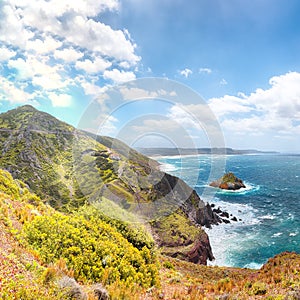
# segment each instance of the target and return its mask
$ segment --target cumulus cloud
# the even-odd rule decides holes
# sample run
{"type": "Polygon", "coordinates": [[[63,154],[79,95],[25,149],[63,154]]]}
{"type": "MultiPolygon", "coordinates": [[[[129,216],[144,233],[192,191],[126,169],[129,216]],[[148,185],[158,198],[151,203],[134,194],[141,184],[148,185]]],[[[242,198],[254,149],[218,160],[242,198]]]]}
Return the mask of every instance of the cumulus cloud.
{"type": "Polygon", "coordinates": [[[135,74],[132,72],[121,71],[117,69],[112,69],[114,70],[106,70],[103,75],[104,79],[109,79],[115,82],[116,83],[120,83],[128,81],[133,80],[136,78],[135,74]]]}
{"type": "Polygon", "coordinates": [[[4,61],[8,60],[16,55],[16,52],[7,48],[3,47],[1,47],[0,50],[0,61],[4,61]]]}
{"type": "Polygon", "coordinates": [[[107,87],[100,87],[99,85],[95,84],[93,80],[88,80],[83,76],[79,76],[74,80],[79,83],[83,89],[86,95],[100,95],[105,92],[106,88],[107,87]]]}
{"type": "Polygon", "coordinates": [[[112,63],[101,58],[97,58],[93,61],[87,59],[83,61],[77,61],[75,66],[77,69],[81,69],[88,73],[94,74],[92,73],[98,73],[102,72],[108,68],[112,65],[112,63]]]}
{"type": "Polygon", "coordinates": [[[46,54],[51,52],[62,46],[63,44],[61,41],[57,40],[50,36],[44,35],[44,38],[37,38],[33,40],[28,40],[26,44],[26,50],[31,51],[38,54],[46,54]]]}
{"type": "Polygon", "coordinates": [[[67,107],[71,105],[72,101],[72,96],[67,94],[59,94],[52,92],[51,91],[48,95],[48,96],[51,101],[53,106],[56,107],[67,107]]]}
{"type": "Polygon", "coordinates": [[[224,97],[217,98],[213,98],[208,101],[211,108],[216,114],[225,130],[241,134],[245,134],[262,135],[269,131],[287,134],[294,134],[297,130],[300,120],[300,73],[296,72],[290,72],[279,76],[274,76],[269,80],[270,88],[266,89],[258,89],[248,95],[240,93],[236,96],[225,95],[224,97]]]}
{"type": "Polygon", "coordinates": [[[136,45],[126,29],[114,29],[101,21],[101,14],[106,11],[118,12],[120,8],[119,0],[78,0],[71,2],[67,0],[42,0],[38,1],[24,0],[3,0],[0,5],[0,59],[2,67],[0,75],[10,74],[7,78],[5,87],[0,85],[0,96],[3,101],[16,101],[11,96],[16,95],[19,102],[22,92],[25,99],[39,100],[49,98],[48,92],[52,92],[50,100],[55,107],[61,102],[64,106],[71,103],[70,99],[66,96],[66,92],[71,93],[73,87],[80,88],[88,96],[95,96],[108,81],[120,82],[135,79],[134,70],[141,58],[135,53],[136,45]],[[76,80],[79,76],[83,76],[83,80],[76,80]],[[7,89],[12,88],[11,94],[7,89]]]}
{"type": "Polygon", "coordinates": [[[54,57],[57,59],[60,59],[68,63],[76,61],[84,56],[84,53],[77,51],[73,48],[63,48],[65,49],[55,51],[54,53],[54,57]]]}
{"type": "Polygon", "coordinates": [[[24,91],[24,89],[20,86],[15,85],[15,84],[3,77],[0,77],[0,85],[1,89],[0,98],[2,100],[7,100],[12,103],[25,103],[30,100],[32,99],[32,95],[24,91]]]}
{"type": "Polygon", "coordinates": [[[190,76],[188,75],[191,75],[193,73],[192,70],[191,70],[187,68],[184,69],[180,71],[179,70],[180,75],[184,76],[186,78],[190,76]]]}

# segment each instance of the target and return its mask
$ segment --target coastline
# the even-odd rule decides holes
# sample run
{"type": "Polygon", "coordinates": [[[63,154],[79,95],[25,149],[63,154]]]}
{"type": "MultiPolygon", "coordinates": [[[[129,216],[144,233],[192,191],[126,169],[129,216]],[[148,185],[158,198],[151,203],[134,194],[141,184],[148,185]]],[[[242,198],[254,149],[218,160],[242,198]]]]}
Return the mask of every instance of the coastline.
{"type": "Polygon", "coordinates": [[[187,183],[195,189],[203,201],[213,205],[243,220],[239,222],[233,222],[229,224],[221,224],[205,230],[209,237],[213,252],[216,259],[208,265],[250,268],[258,268],[271,257],[284,251],[294,251],[299,252],[300,238],[300,230],[299,221],[296,216],[300,214],[299,198],[300,194],[298,188],[300,181],[300,164],[299,155],[276,153],[276,159],[268,154],[262,155],[226,155],[227,168],[243,178],[246,185],[245,189],[231,191],[215,189],[216,192],[211,200],[202,195],[203,190],[210,188],[206,181],[210,171],[211,164],[210,155],[201,154],[184,156],[168,156],[154,157],[159,160],[160,166],[165,171],[183,178],[187,183]],[[198,178],[197,183],[192,185],[194,178],[198,178]],[[294,181],[294,185],[285,185],[294,181]]]}

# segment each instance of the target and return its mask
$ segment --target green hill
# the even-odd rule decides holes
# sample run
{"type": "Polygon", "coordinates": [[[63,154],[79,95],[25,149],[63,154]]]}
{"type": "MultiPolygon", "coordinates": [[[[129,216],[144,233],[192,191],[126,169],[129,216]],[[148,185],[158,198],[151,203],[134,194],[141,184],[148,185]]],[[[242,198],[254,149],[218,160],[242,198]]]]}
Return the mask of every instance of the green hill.
{"type": "Polygon", "coordinates": [[[146,222],[154,235],[156,244],[162,247],[163,253],[197,263],[204,263],[213,257],[207,235],[198,225],[210,226],[219,222],[219,217],[213,213],[209,205],[205,205],[196,193],[180,179],[160,171],[157,162],[152,160],[132,149],[120,141],[107,137],[100,137],[86,132],[80,131],[48,114],[27,105],[0,114],[0,167],[10,172],[15,179],[21,180],[46,203],[62,212],[72,212],[90,204],[95,204],[105,217],[111,220],[115,218],[120,219],[126,223],[139,222],[146,222]]]}

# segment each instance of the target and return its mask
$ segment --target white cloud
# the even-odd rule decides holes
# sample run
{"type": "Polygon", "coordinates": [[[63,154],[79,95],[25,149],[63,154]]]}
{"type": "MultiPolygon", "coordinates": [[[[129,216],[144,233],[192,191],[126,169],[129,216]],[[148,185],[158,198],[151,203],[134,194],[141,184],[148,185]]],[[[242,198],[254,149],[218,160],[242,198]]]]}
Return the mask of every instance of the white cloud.
{"type": "Polygon", "coordinates": [[[243,98],[238,97],[234,96],[226,95],[224,97],[218,98],[212,98],[209,100],[209,104],[214,113],[218,116],[223,116],[228,114],[237,113],[245,113],[250,112],[255,109],[252,104],[248,101],[248,99],[243,97],[243,98]]]}
{"type": "Polygon", "coordinates": [[[212,72],[213,71],[209,68],[200,68],[199,71],[199,73],[202,73],[211,74],[212,72]]]}
{"type": "Polygon", "coordinates": [[[77,51],[72,48],[66,48],[62,50],[57,50],[54,52],[54,56],[56,59],[60,59],[66,61],[64,62],[70,63],[76,61],[84,56],[84,53],[77,51]]]}
{"type": "Polygon", "coordinates": [[[77,61],[75,65],[76,68],[79,69],[83,70],[86,72],[91,74],[96,73],[102,72],[108,68],[113,64],[101,58],[95,58],[94,62],[88,59],[87,59],[83,61],[77,61]]]}
{"type": "Polygon", "coordinates": [[[125,69],[129,69],[130,68],[130,64],[126,61],[124,61],[120,63],[119,66],[125,69]]]}
{"type": "Polygon", "coordinates": [[[150,119],[146,119],[142,120],[141,124],[137,125],[133,125],[131,128],[136,132],[140,134],[144,134],[145,132],[162,133],[168,133],[168,134],[176,132],[180,129],[180,124],[179,124],[175,121],[171,119],[165,119],[161,117],[160,119],[154,119],[156,118],[150,119]]]}
{"type": "Polygon", "coordinates": [[[169,118],[182,126],[191,127],[198,129],[202,129],[200,125],[195,118],[187,109],[186,111],[186,106],[180,105],[176,105],[171,107],[170,112],[168,116],[169,118]]]}
{"type": "Polygon", "coordinates": [[[32,99],[32,95],[24,91],[23,87],[17,87],[16,85],[5,78],[4,77],[0,77],[0,99],[3,101],[7,101],[11,103],[25,103],[32,99]]]}
{"type": "Polygon", "coordinates": [[[283,75],[272,77],[269,81],[270,89],[259,89],[247,96],[241,92],[236,96],[231,96],[227,95],[220,98],[213,98],[208,101],[211,108],[218,116],[223,128],[229,132],[233,132],[241,134],[263,135],[269,132],[289,134],[299,134],[296,124],[300,121],[300,73],[294,72],[290,72],[283,75]]]}
{"type": "Polygon", "coordinates": [[[9,1],[3,1],[2,12],[0,20],[0,40],[8,44],[16,46],[23,48],[26,46],[27,41],[33,37],[34,33],[25,28],[23,21],[22,16],[16,7],[9,1]]]}
{"type": "MultiPolygon", "coordinates": [[[[34,100],[40,101],[48,90],[52,92],[53,105],[58,105],[57,95],[64,95],[66,90],[72,94],[72,88],[76,85],[84,91],[87,96],[98,94],[106,83],[104,80],[119,82],[135,79],[134,71],[140,59],[135,52],[136,46],[126,29],[117,30],[103,23],[98,15],[108,10],[117,13],[120,7],[119,0],[78,0],[71,2],[67,0],[41,0],[37,1],[25,0],[2,0],[0,7],[0,59],[1,63],[0,76],[10,72],[6,82],[10,87],[15,86],[16,91],[24,91],[23,83],[27,85],[26,91],[31,98],[38,97],[34,100]],[[83,76],[81,81],[75,80],[78,76],[83,76]],[[97,86],[96,82],[101,82],[102,87],[97,86]],[[113,66],[113,70],[107,71],[113,66]]],[[[60,103],[67,103],[66,98],[60,103]]]]}
{"type": "Polygon", "coordinates": [[[106,70],[103,75],[104,79],[109,79],[117,83],[120,83],[130,81],[135,79],[136,77],[134,73],[133,72],[129,72],[121,71],[117,69],[112,69],[114,70],[106,70]]]}
{"type": "Polygon", "coordinates": [[[290,72],[286,74],[272,77],[269,81],[271,88],[264,90],[259,88],[248,96],[240,92],[237,96],[232,96],[226,95],[220,98],[213,98],[209,100],[209,103],[212,108],[220,117],[232,113],[254,112],[265,114],[273,114],[279,117],[300,119],[300,73],[294,72],[290,72]]]}
{"type": "Polygon", "coordinates": [[[86,80],[83,76],[79,76],[75,79],[76,83],[77,81],[83,89],[86,95],[98,96],[99,95],[105,92],[106,88],[107,87],[101,87],[93,82],[93,80],[86,80]]]}
{"type": "Polygon", "coordinates": [[[51,93],[48,93],[48,96],[51,101],[53,106],[56,107],[69,107],[72,103],[72,96],[67,94],[58,94],[53,92],[49,92],[51,93]]]}
{"type": "Polygon", "coordinates": [[[132,87],[125,86],[120,88],[120,91],[125,100],[141,99],[150,98],[154,98],[158,96],[158,94],[156,91],[152,91],[144,89],[133,87],[132,87]]]}
{"type": "Polygon", "coordinates": [[[192,70],[191,70],[187,68],[184,69],[178,72],[183,76],[186,77],[186,78],[193,73],[192,70]]]}
{"type": "Polygon", "coordinates": [[[6,1],[10,3],[10,10],[13,10],[13,14],[16,18],[15,22],[22,17],[23,28],[30,26],[42,32],[50,33],[64,39],[69,42],[92,51],[100,52],[103,55],[116,58],[118,60],[123,60],[128,61],[134,64],[141,59],[134,53],[136,47],[127,36],[126,31],[114,30],[109,26],[91,18],[96,16],[106,9],[114,10],[118,8],[118,1],[93,1],[73,1],[71,5],[69,1],[64,0],[36,1],[17,1],[20,8],[16,9],[9,0],[6,1]]]}
{"type": "Polygon", "coordinates": [[[70,79],[63,79],[59,73],[62,68],[62,66],[58,64],[54,66],[48,65],[46,59],[48,58],[40,59],[32,55],[28,55],[26,60],[20,58],[13,60],[8,61],[8,67],[17,71],[16,79],[22,81],[26,80],[30,80],[32,84],[40,87],[46,90],[50,90],[64,88],[70,83],[70,79]]]}
{"type": "Polygon", "coordinates": [[[8,60],[16,55],[16,52],[5,47],[1,47],[0,50],[0,61],[4,61],[8,60]]]}
{"type": "Polygon", "coordinates": [[[20,80],[24,80],[32,78],[34,73],[32,66],[25,61],[24,59],[20,58],[19,58],[15,60],[10,60],[8,63],[8,67],[17,71],[17,78],[20,80]]]}
{"type": "Polygon", "coordinates": [[[64,81],[61,76],[57,73],[50,73],[47,75],[35,76],[32,80],[32,84],[40,87],[44,90],[53,90],[62,89],[66,87],[68,85],[69,81],[64,81]]]}
{"type": "Polygon", "coordinates": [[[55,50],[62,46],[63,43],[61,41],[57,40],[56,40],[50,36],[46,36],[44,39],[38,38],[33,40],[29,40],[26,44],[26,50],[31,51],[33,51],[38,54],[46,54],[55,50]]]}

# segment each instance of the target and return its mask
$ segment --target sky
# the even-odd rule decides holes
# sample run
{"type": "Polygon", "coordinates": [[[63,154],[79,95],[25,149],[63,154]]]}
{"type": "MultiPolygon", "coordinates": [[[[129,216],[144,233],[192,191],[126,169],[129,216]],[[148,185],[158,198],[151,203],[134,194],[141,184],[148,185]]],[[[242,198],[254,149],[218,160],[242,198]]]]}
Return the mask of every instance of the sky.
{"type": "Polygon", "coordinates": [[[1,0],[0,5],[0,113],[27,103],[75,126],[117,137],[134,146],[162,146],[191,147],[223,146],[241,149],[274,150],[284,152],[300,152],[300,2],[296,0],[150,0],[30,0],[1,0]]]}

